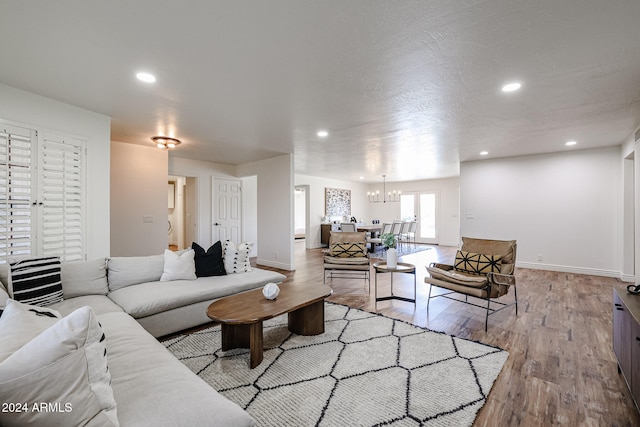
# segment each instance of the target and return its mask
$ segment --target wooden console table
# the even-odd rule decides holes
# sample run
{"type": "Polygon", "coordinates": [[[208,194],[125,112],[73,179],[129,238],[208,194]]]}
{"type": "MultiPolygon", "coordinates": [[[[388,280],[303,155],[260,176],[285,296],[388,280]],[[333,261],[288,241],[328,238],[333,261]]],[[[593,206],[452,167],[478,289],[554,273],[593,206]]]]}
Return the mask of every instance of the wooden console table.
{"type": "Polygon", "coordinates": [[[613,349],[618,362],[618,372],[622,374],[630,391],[637,410],[640,399],[640,295],[630,294],[625,289],[614,288],[613,299],[613,349]]]}

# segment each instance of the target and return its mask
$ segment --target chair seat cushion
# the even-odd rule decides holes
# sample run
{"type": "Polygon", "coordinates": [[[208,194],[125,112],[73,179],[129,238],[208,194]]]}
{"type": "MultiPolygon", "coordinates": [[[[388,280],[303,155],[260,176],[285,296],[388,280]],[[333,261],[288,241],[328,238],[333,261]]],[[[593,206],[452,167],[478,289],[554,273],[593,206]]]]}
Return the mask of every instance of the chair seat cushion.
{"type": "Polygon", "coordinates": [[[427,270],[431,277],[448,282],[452,282],[461,285],[477,288],[481,288],[487,285],[487,277],[463,273],[451,270],[447,271],[436,267],[427,267],[427,270]]]}
{"type": "Polygon", "coordinates": [[[369,259],[365,257],[360,257],[348,258],[329,256],[324,256],[324,260],[325,264],[331,264],[354,265],[369,265],[369,259]]]}

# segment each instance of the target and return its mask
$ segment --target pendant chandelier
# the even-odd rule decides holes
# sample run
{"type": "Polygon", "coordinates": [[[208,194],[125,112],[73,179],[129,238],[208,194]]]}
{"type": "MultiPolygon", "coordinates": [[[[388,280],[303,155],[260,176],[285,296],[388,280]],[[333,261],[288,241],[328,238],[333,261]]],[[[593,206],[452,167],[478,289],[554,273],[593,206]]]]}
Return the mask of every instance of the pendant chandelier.
{"type": "Polygon", "coordinates": [[[391,192],[390,190],[387,195],[386,188],[386,175],[382,175],[383,179],[383,189],[382,194],[383,196],[381,201],[379,197],[380,193],[380,190],[373,192],[367,192],[368,201],[371,203],[377,203],[398,202],[400,201],[401,191],[395,191],[391,192]]]}

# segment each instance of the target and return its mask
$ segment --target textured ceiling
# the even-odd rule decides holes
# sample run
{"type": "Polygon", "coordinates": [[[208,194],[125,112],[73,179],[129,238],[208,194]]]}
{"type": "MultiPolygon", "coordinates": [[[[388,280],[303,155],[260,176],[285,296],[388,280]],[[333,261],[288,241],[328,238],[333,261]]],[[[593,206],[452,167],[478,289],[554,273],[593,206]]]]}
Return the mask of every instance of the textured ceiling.
{"type": "Polygon", "coordinates": [[[447,1],[295,0],[248,1],[88,0],[0,0],[0,82],[112,117],[112,140],[149,145],[151,136],[159,134],[179,137],[184,143],[170,155],[235,164],[262,159],[293,152],[297,173],[352,180],[379,181],[384,173],[389,181],[457,176],[460,161],[479,159],[479,151],[489,150],[489,158],[618,145],[640,125],[640,0],[447,1]],[[142,69],[156,74],[156,84],[140,84],[133,75],[142,69]],[[511,79],[523,82],[519,93],[503,94],[499,88],[511,79]],[[320,140],[315,132],[325,128],[330,136],[320,140]],[[563,145],[569,139],[579,141],[572,149],[563,145]]]}

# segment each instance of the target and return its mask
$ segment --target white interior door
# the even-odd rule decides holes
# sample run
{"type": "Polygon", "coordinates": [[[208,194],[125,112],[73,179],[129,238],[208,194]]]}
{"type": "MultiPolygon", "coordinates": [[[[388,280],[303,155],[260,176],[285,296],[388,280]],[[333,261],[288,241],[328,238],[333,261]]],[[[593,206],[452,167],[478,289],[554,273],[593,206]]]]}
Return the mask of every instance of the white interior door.
{"type": "Polygon", "coordinates": [[[212,196],[212,205],[213,220],[212,229],[212,242],[230,240],[236,243],[240,243],[241,233],[242,193],[241,180],[217,178],[213,177],[212,182],[213,193],[212,196]]]}

